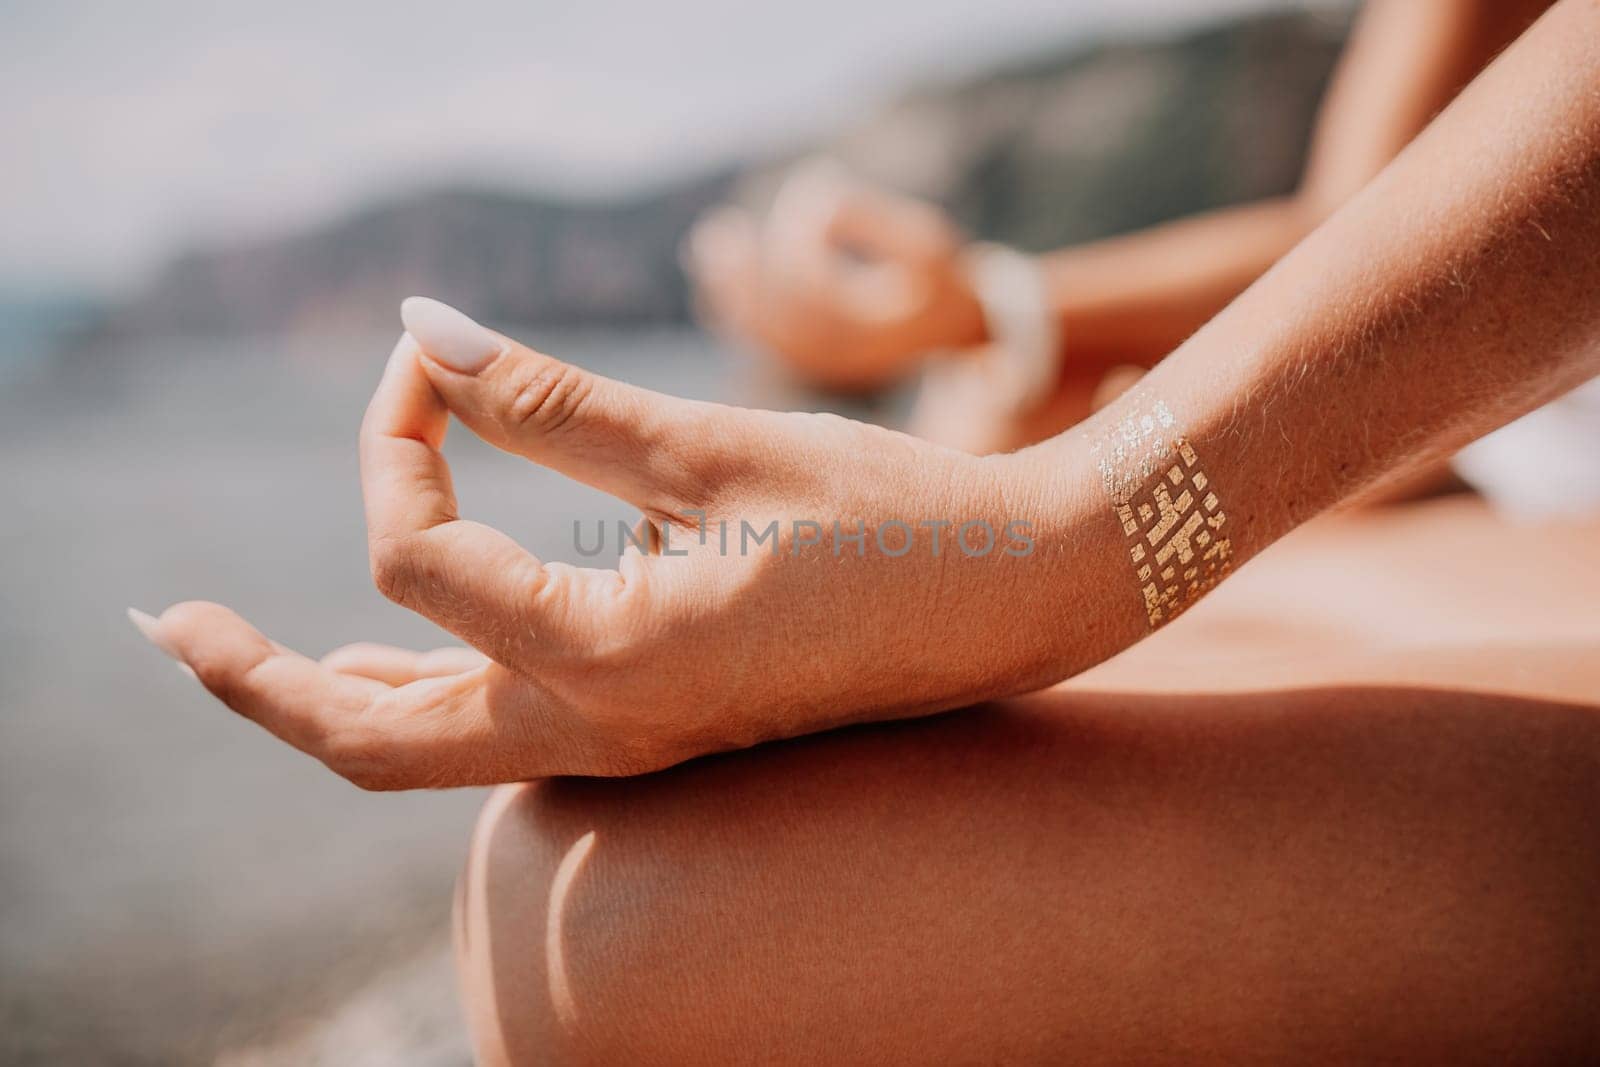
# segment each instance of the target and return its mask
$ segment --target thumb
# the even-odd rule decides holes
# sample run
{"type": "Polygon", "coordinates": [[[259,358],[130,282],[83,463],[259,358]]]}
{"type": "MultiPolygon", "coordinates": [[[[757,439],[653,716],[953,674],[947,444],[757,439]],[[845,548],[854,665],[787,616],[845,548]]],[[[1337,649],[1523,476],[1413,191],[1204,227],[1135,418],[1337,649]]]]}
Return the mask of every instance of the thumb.
{"type": "Polygon", "coordinates": [[[856,249],[870,257],[899,262],[918,267],[939,264],[957,254],[961,246],[961,234],[955,225],[933,204],[889,190],[857,183],[842,188],[832,201],[826,222],[826,237],[833,244],[856,249]]]}
{"type": "Polygon", "coordinates": [[[852,182],[838,187],[828,204],[820,238],[831,249],[849,249],[862,260],[855,269],[843,272],[837,281],[837,300],[848,302],[862,322],[893,321],[923,311],[938,294],[929,285],[929,272],[941,273],[949,268],[962,247],[959,232],[937,207],[884,189],[852,182]]]}
{"type": "Polygon", "coordinates": [[[704,483],[696,477],[695,442],[706,439],[700,429],[714,406],[659,394],[607,378],[536,352],[480,325],[456,309],[430,298],[410,297],[402,303],[401,316],[406,329],[427,358],[417,361],[449,409],[479,437],[506,451],[520,455],[634,504],[647,512],[675,514],[697,505],[705,493],[704,483]]]}

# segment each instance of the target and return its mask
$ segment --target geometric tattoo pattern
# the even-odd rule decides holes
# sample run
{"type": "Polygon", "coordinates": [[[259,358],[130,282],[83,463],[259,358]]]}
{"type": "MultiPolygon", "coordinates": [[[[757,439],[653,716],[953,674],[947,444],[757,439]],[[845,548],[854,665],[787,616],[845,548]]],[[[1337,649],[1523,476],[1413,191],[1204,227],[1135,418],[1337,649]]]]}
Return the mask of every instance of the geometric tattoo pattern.
{"type": "Polygon", "coordinates": [[[1137,385],[1118,400],[1114,408],[1083,425],[1089,453],[1126,538],[1130,559],[1140,587],[1149,624],[1153,629],[1177,616],[1223,578],[1229,570],[1233,553],[1225,512],[1193,446],[1178,432],[1177,419],[1163,400],[1137,385]]]}
{"type": "Polygon", "coordinates": [[[1192,446],[1180,437],[1173,444],[1172,462],[1152,472],[1147,481],[1123,500],[1114,502],[1116,514],[1128,539],[1131,562],[1141,586],[1149,624],[1153,628],[1176,617],[1222,579],[1229,570],[1233,548],[1225,532],[1227,516],[1192,446]]]}

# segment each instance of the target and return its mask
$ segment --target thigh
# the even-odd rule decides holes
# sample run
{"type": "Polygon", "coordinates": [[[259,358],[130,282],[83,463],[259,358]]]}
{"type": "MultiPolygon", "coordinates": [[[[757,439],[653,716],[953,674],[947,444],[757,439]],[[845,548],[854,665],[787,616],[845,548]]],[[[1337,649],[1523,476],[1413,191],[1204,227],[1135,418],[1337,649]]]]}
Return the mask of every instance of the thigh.
{"type": "Polygon", "coordinates": [[[480,1050],[487,1061],[656,1062],[970,1062],[1449,1059],[1503,1062],[1596,1054],[1597,929],[1593,888],[1600,873],[1600,722],[1583,706],[1396,686],[1203,695],[1062,691],[934,719],[855,729],[703,760],[638,780],[556,780],[497,793],[480,825],[461,893],[462,973],[480,1050]]]}

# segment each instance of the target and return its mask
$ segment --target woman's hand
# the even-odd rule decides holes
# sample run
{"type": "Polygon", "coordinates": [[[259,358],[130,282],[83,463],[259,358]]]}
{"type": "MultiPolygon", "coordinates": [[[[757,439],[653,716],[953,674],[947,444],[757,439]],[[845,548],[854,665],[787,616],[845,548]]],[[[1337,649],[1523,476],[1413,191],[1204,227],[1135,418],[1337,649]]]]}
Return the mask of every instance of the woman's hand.
{"type": "Polygon", "coordinates": [[[759,226],[743,211],[725,207],[697,224],[686,245],[686,260],[703,309],[712,323],[748,343],[773,352],[798,374],[818,386],[848,390],[871,389],[907,375],[929,351],[974,346],[984,339],[982,312],[960,266],[961,236],[936,207],[814,170],[793,177],[780,193],[764,226],[759,226]]]}
{"type": "Polygon", "coordinates": [[[617,775],[646,771],[701,754],[860,720],[915,715],[1053,681],[1051,634],[1029,606],[1044,597],[1037,498],[1017,492],[1007,462],[961,455],[897,433],[829,416],[744,410],[663,396],[601,378],[515,344],[434,301],[412,300],[404,307],[406,326],[363,423],[361,451],[372,569],[380,590],[479,649],[416,654],[374,646],[349,647],[318,663],[271,642],[229,610],[203,601],[176,605],[147,627],[152,640],[194,669],[203,685],[231,707],[366,788],[398,788],[503,782],[559,774],[617,775]],[[441,446],[450,412],[493,444],[612,493],[642,509],[644,550],[630,546],[614,571],[540,562],[499,532],[459,517],[441,446]]]}

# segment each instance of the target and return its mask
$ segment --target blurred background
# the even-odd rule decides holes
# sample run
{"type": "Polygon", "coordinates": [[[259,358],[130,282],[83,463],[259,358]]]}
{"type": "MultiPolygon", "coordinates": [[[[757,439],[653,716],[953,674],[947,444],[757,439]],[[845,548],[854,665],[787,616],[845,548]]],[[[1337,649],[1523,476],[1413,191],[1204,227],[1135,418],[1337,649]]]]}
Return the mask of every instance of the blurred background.
{"type": "MultiPolygon", "coordinates": [[[[445,919],[479,793],[367,796],[228,713],[142,641],[122,613],[195,597],[225,601],[276,637],[314,655],[357,638],[431,647],[449,639],[379,598],[367,574],[353,444],[364,401],[398,332],[397,302],[413,292],[437,296],[563,358],[664,391],[770,405],[819,406],[696,329],[677,247],[695,217],[726,198],[758,203],[793,160],[825,152],[862,174],[940,202],[974,235],[1040,250],[1294,187],[1315,108],[1349,24],[1349,5],[1237,0],[943,0],[542,4],[468,0],[413,15],[371,0],[253,5],[6,1],[0,44],[0,318],[0,574],[0,1063],[466,1064],[449,966],[445,919]]],[[[597,494],[493,453],[458,432],[448,446],[466,513],[507,530],[545,558],[572,559],[572,520],[629,515],[597,494]]]]}

